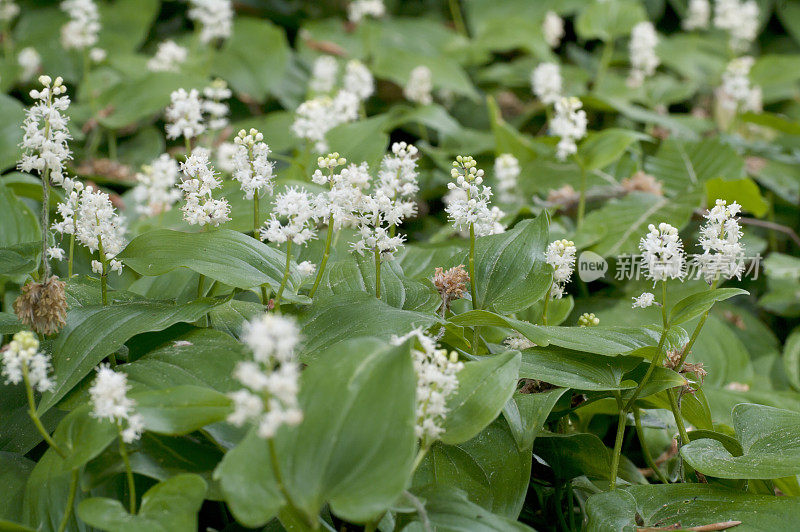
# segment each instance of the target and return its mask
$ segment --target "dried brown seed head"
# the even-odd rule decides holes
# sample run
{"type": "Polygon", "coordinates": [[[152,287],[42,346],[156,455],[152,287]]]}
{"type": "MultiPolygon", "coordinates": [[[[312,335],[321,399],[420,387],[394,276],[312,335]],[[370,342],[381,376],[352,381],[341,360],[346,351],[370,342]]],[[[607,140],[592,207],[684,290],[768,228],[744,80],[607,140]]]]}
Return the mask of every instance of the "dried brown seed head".
{"type": "Polygon", "coordinates": [[[551,189],[548,193],[547,202],[554,205],[558,205],[564,207],[568,207],[578,201],[579,197],[579,193],[570,185],[565,185],[557,189],[551,189]]]}
{"type": "Polygon", "coordinates": [[[440,267],[436,267],[433,281],[435,286],[441,297],[446,308],[449,308],[449,302],[462,298],[466,290],[466,285],[469,280],[469,275],[463,264],[446,270],[440,267]]]}
{"type": "Polygon", "coordinates": [[[653,176],[642,171],[638,171],[628,178],[623,179],[621,183],[623,189],[628,193],[636,191],[640,191],[649,193],[660,196],[663,196],[663,190],[662,183],[653,176]]]}
{"type": "Polygon", "coordinates": [[[30,282],[22,287],[22,292],[13,305],[15,312],[23,324],[40,334],[49,335],[57,333],[65,324],[67,308],[65,293],[65,283],[59,280],[58,276],[52,276],[43,283],[30,282]]]}

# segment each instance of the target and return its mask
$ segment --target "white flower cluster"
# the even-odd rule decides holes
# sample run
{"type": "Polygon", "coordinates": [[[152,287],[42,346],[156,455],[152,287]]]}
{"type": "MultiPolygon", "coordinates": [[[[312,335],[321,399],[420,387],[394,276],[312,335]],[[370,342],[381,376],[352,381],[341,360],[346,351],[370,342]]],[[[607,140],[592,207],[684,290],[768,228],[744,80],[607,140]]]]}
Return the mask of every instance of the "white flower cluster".
{"type": "Polygon", "coordinates": [[[562,78],[559,65],[555,63],[545,62],[540,64],[532,71],[531,78],[531,84],[533,92],[540,101],[546,105],[554,104],[558,102],[562,99],[562,78]]]}
{"type": "Polygon", "coordinates": [[[444,433],[443,425],[448,411],[446,399],[458,389],[459,383],[457,375],[465,365],[458,360],[457,352],[448,353],[446,349],[437,349],[435,340],[424,334],[421,330],[417,329],[401,337],[394,337],[391,342],[395,345],[400,345],[411,338],[417,338],[412,350],[414,368],[417,380],[416,395],[416,420],[415,431],[417,438],[421,440],[423,446],[428,447],[444,433]]]}
{"type": "Polygon", "coordinates": [[[414,68],[410,73],[408,81],[405,86],[403,91],[404,97],[410,101],[424,105],[428,105],[433,102],[432,95],[433,83],[431,70],[427,66],[421,65],[414,68]]]}
{"type": "Polygon", "coordinates": [[[646,272],[646,277],[656,282],[671,279],[682,279],[684,275],[685,259],[683,245],[676,228],[670,224],[661,222],[657,227],[653,223],[648,226],[649,233],[640,240],[639,248],[642,253],[642,265],[646,272]]]}
{"type": "Polygon", "coordinates": [[[21,50],[18,55],[17,58],[18,63],[22,70],[20,81],[24,83],[30,81],[41,69],[41,56],[34,47],[26,47],[21,50]]]}
{"type": "Polygon", "coordinates": [[[386,9],[383,0],[353,0],[348,5],[348,20],[353,23],[357,24],[366,16],[370,16],[375,18],[379,18],[385,15],[386,9]]]}
{"type": "MultiPolygon", "coordinates": [[[[52,229],[62,234],[69,234],[74,235],[77,231],[77,226],[78,206],[84,187],[83,182],[69,178],[65,178],[63,182],[63,186],[65,194],[65,199],[57,205],[57,211],[61,217],[61,221],[53,224],[52,229]]],[[[58,261],[64,259],[52,255],[62,255],[56,248],[51,248],[53,251],[48,250],[52,258],[57,258],[58,261]]]]}
{"type": "Polygon", "coordinates": [[[171,40],[167,40],[159,43],[155,54],[152,58],[148,60],[147,67],[149,71],[156,72],[161,72],[165,71],[174,72],[178,71],[181,64],[185,63],[188,57],[188,50],[171,40]]]}
{"type": "Polygon", "coordinates": [[[144,429],[144,418],[134,410],[135,402],[126,395],[130,388],[127,382],[127,375],[113,370],[106,364],[97,367],[97,375],[89,391],[91,402],[93,406],[92,416],[101,419],[105,419],[116,424],[121,428],[125,426],[121,433],[122,440],[126,443],[131,443],[139,439],[144,429]]]}
{"type": "Polygon", "coordinates": [[[36,171],[43,177],[47,169],[50,178],[55,184],[63,183],[65,162],[72,156],[67,142],[71,137],[67,129],[68,117],[61,114],[69,108],[70,100],[65,94],[66,89],[60,76],[53,80],[48,76],[40,76],[39,81],[45,87],[41,90],[30,90],[30,96],[36,101],[27,111],[22,127],[24,131],[22,143],[22,156],[17,167],[24,172],[36,171]]]}
{"type": "Polygon", "coordinates": [[[600,321],[598,317],[593,313],[584,313],[578,318],[578,323],[579,327],[593,327],[599,325],[600,321]]]}
{"type": "Polygon", "coordinates": [[[193,225],[210,225],[217,226],[229,220],[230,207],[226,199],[217,200],[213,198],[212,191],[222,186],[210,164],[207,153],[201,150],[197,150],[180,165],[185,178],[178,186],[184,193],[186,203],[182,208],[184,220],[193,225]]]}
{"type": "Polygon", "coordinates": [[[165,109],[165,115],[167,122],[165,127],[168,139],[176,139],[182,136],[188,139],[192,139],[200,135],[205,131],[206,127],[203,120],[203,103],[197,90],[192,88],[189,92],[182,88],[171,93],[171,104],[165,109]]]}
{"type": "MultiPolygon", "coordinates": [[[[86,186],[80,196],[75,220],[76,236],[77,240],[92,252],[98,251],[102,253],[102,261],[109,260],[110,269],[119,273],[122,271],[122,263],[113,259],[125,246],[124,234],[125,230],[120,217],[116,212],[110,200],[109,195],[99,190],[95,190],[90,186],[86,186]]],[[[101,274],[105,273],[101,261],[94,260],[91,267],[95,273],[101,274]]]]}
{"type": "Polygon", "coordinates": [[[7,23],[16,17],[19,13],[20,9],[18,5],[12,0],[0,0],[0,21],[7,23]]]}
{"type": "Polygon", "coordinates": [[[232,160],[233,166],[232,177],[240,183],[241,188],[247,199],[252,199],[266,190],[271,195],[274,184],[273,163],[267,159],[271,152],[269,147],[263,140],[263,133],[251,128],[248,134],[243,128],[234,139],[235,149],[232,160]]]}
{"type": "Polygon", "coordinates": [[[260,231],[261,239],[280,244],[288,241],[300,245],[316,237],[315,226],[317,219],[312,195],[304,189],[298,189],[294,187],[288,187],[284,192],[276,195],[273,204],[273,208],[270,214],[270,219],[265,222],[265,226],[260,231]]]}
{"type": "Polygon", "coordinates": [[[653,293],[647,292],[643,292],[640,296],[631,298],[635,301],[632,303],[632,308],[647,308],[655,304],[655,297],[653,293]]]}
{"type": "Polygon", "coordinates": [[[51,368],[50,357],[44,353],[39,351],[40,344],[34,333],[27,331],[22,331],[14,334],[11,342],[3,348],[2,353],[3,368],[2,373],[8,383],[17,384],[23,380],[26,372],[32,388],[41,392],[47,391],[53,388],[56,383],[48,376],[51,368]]]}
{"type": "Polygon", "coordinates": [[[234,411],[227,420],[238,427],[251,420],[257,424],[258,435],[263,438],[272,438],[282,425],[297,425],[302,421],[303,415],[297,400],[299,389],[300,366],[294,354],[294,350],[299,338],[299,330],[294,320],[283,316],[267,313],[246,323],[243,332],[243,341],[253,352],[253,361],[239,362],[234,372],[234,376],[245,388],[231,394],[234,404],[234,411]]]}
{"type": "Polygon", "coordinates": [[[519,161],[511,154],[506,153],[500,155],[495,159],[494,168],[495,176],[497,180],[498,196],[501,202],[512,203],[518,199],[517,182],[520,172],[519,161]]]}
{"type": "Polygon", "coordinates": [[[572,97],[570,98],[563,98],[555,103],[555,115],[550,124],[551,133],[562,138],[557,145],[557,155],[558,159],[564,161],[571,155],[577,153],[577,146],[576,141],[586,136],[587,122],[586,112],[582,110],[582,103],[578,98],[572,97]]]}
{"type": "Polygon", "coordinates": [[[61,41],[64,49],[86,49],[95,45],[98,40],[98,35],[101,28],[98,8],[93,0],[63,0],[60,8],[67,13],[70,19],[61,29],[61,41]]]}
{"type": "Polygon", "coordinates": [[[176,186],[179,180],[180,169],[179,164],[166,153],[156,158],[148,165],[144,165],[141,172],[136,173],[137,186],[133,190],[132,195],[137,205],[136,211],[146,216],[155,216],[167,211],[180,199],[181,195],[176,186]]]}
{"type": "Polygon", "coordinates": [[[552,11],[547,11],[544,18],[542,26],[542,30],[545,41],[550,48],[557,48],[565,34],[563,19],[556,13],[552,11]]]}
{"type": "Polygon", "coordinates": [[[189,0],[191,6],[188,12],[188,16],[196,23],[200,25],[200,38],[203,43],[209,43],[217,39],[225,39],[231,36],[232,31],[234,11],[230,0],[189,0]]]}
{"type": "Polygon", "coordinates": [[[498,221],[506,214],[497,207],[489,207],[492,191],[490,187],[482,185],[484,172],[476,167],[478,163],[470,156],[463,156],[459,155],[453,163],[450,176],[456,180],[448,183],[448,188],[452,193],[447,201],[446,211],[455,228],[460,231],[467,231],[472,224],[476,237],[505,232],[505,227],[498,221]]]}
{"type": "Polygon", "coordinates": [[[715,27],[729,32],[731,48],[736,51],[743,51],[747,49],[757,36],[759,21],[759,7],[755,0],[716,0],[714,18],[715,27]]]}
{"type": "Polygon", "coordinates": [[[303,103],[297,108],[294,122],[291,127],[293,134],[299,138],[314,143],[314,150],[318,153],[325,153],[329,148],[325,137],[328,131],[339,125],[354,121],[358,118],[359,100],[357,95],[345,90],[339,90],[335,97],[323,96],[314,98],[303,103]]]}
{"type": "Polygon", "coordinates": [[[311,76],[309,83],[309,89],[313,92],[319,94],[327,94],[333,91],[336,84],[339,72],[339,66],[337,60],[333,56],[327,55],[322,55],[316,59],[312,67],[311,76]]]}
{"type": "Polygon", "coordinates": [[[740,110],[746,112],[762,112],[762,91],[760,87],[752,85],[748,75],[754,63],[754,59],[748,55],[734,59],[730,62],[722,76],[722,85],[717,93],[722,107],[731,111],[740,110]]]}
{"type": "Polygon", "coordinates": [[[344,90],[356,95],[361,102],[367,99],[375,92],[375,84],[373,76],[369,69],[361,61],[355,60],[350,60],[346,65],[343,80],[343,86],[344,90]]]}
{"type": "Polygon", "coordinates": [[[646,21],[636,24],[632,30],[629,46],[629,50],[631,66],[631,71],[627,80],[628,87],[640,87],[646,78],[653,75],[660,62],[656,52],[656,47],[658,43],[658,37],[655,28],[652,23],[646,21]]]}
{"type": "Polygon", "coordinates": [[[333,221],[334,230],[357,225],[358,220],[354,214],[359,210],[365,190],[369,185],[371,180],[367,163],[363,163],[359,165],[351,164],[342,169],[338,174],[334,173],[335,167],[346,165],[346,160],[339,157],[339,153],[332,153],[325,157],[318,157],[318,168],[312,176],[312,181],[319,185],[328,185],[330,190],[318,194],[314,200],[316,215],[317,219],[328,219],[333,221]],[[329,170],[326,175],[321,169],[329,170]]]}
{"type": "Polygon", "coordinates": [[[686,15],[682,23],[682,28],[688,31],[696,29],[703,29],[707,28],[710,20],[711,8],[709,0],[690,0],[687,9],[686,15]]]}
{"type": "Polygon", "coordinates": [[[417,163],[418,149],[413,145],[402,142],[396,142],[391,146],[392,154],[384,157],[381,162],[377,177],[376,190],[392,200],[397,204],[396,208],[399,209],[400,219],[406,218],[416,214],[416,205],[413,198],[419,190],[418,181],[417,163]]]}
{"type": "Polygon", "coordinates": [[[512,350],[522,351],[533,347],[537,347],[535,343],[531,341],[520,333],[515,333],[512,335],[505,339],[503,343],[507,347],[512,350]]]}
{"type": "Polygon", "coordinates": [[[573,242],[565,239],[550,242],[546,250],[545,256],[547,264],[554,268],[553,279],[549,296],[553,299],[559,299],[563,297],[565,286],[570,281],[575,265],[577,249],[573,242]]]}
{"type": "Polygon", "coordinates": [[[742,207],[735,201],[728,206],[725,200],[717,199],[714,207],[709,210],[703,217],[707,220],[700,230],[699,244],[703,250],[703,254],[696,257],[705,279],[710,282],[718,278],[726,279],[734,277],[740,280],[744,265],[744,247],[740,240],[742,234],[737,217],[742,207]]]}
{"type": "Polygon", "coordinates": [[[410,213],[405,209],[407,202],[396,202],[384,194],[382,190],[378,189],[371,195],[363,194],[353,214],[356,221],[359,239],[351,244],[352,251],[363,255],[365,251],[378,252],[382,261],[394,260],[394,255],[406,238],[402,235],[392,236],[388,226],[397,225],[410,213]]]}

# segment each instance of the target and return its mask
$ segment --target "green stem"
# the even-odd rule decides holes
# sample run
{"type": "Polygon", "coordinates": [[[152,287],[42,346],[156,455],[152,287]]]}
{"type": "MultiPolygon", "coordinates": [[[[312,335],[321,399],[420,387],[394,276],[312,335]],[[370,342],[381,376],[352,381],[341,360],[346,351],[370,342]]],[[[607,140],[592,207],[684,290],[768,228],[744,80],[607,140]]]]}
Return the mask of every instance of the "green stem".
{"type": "Polygon", "coordinates": [[[76,494],[79,476],[78,469],[73,469],[71,472],[71,477],[69,489],[68,498],[62,519],[57,532],[64,532],[71,516],[76,494]]]}
{"type": "Polygon", "coordinates": [[[613,55],[614,44],[613,39],[610,41],[605,41],[603,45],[603,50],[601,55],[600,62],[595,80],[594,87],[595,89],[600,86],[603,79],[612,59],[613,55]]]}
{"type": "Polygon", "coordinates": [[[108,140],[108,155],[110,159],[115,160],[117,157],[117,139],[116,135],[114,131],[109,129],[107,132],[108,140]]]}
{"type": "Polygon", "coordinates": [[[542,319],[542,324],[547,326],[548,322],[547,317],[548,307],[551,296],[551,292],[553,284],[552,280],[551,283],[545,296],[543,308],[542,319]]]}
{"type": "Polygon", "coordinates": [[[557,480],[554,485],[554,498],[557,511],[556,512],[558,519],[559,523],[563,531],[569,530],[564,514],[563,509],[563,497],[562,484],[560,480],[557,480]]]}
{"type": "Polygon", "coordinates": [[[375,286],[376,294],[376,298],[381,299],[381,265],[380,252],[376,245],[374,249],[374,253],[376,274],[376,288],[375,286]]]}
{"type": "Polygon", "coordinates": [[[275,299],[275,309],[279,311],[280,307],[280,301],[284,290],[287,283],[290,271],[291,259],[291,253],[292,241],[287,239],[286,258],[285,269],[281,283],[275,299]]]}
{"type": "Polygon", "coordinates": [[[460,7],[458,0],[449,0],[449,8],[454,25],[458,33],[464,36],[468,36],[462,13],[460,7]]]}
{"type": "Polygon", "coordinates": [[[44,282],[50,277],[50,268],[49,261],[47,257],[48,238],[49,228],[49,180],[50,172],[49,168],[45,168],[41,178],[42,180],[42,192],[43,194],[41,220],[42,220],[42,254],[41,258],[42,262],[42,276],[44,282]]]}
{"type": "Polygon", "coordinates": [[[414,460],[412,467],[412,472],[416,471],[419,466],[427,453],[430,447],[429,445],[422,445],[419,450],[414,460]]]}
{"type": "Polygon", "coordinates": [[[640,409],[634,406],[633,412],[637,437],[639,440],[645,462],[647,465],[659,479],[663,484],[668,484],[668,480],[662,471],[658,467],[653,459],[645,440],[644,434],[641,422],[640,409]]]}
{"type": "Polygon", "coordinates": [[[689,442],[689,438],[680,410],[680,406],[678,403],[674,389],[668,389],[667,393],[669,400],[671,409],[679,432],[678,453],[681,466],[681,477],[683,477],[682,457],[680,455],[680,450],[682,446],[689,442]]]}
{"type": "Polygon", "coordinates": [[[75,236],[74,231],[70,236],[69,252],[68,267],[68,278],[71,278],[73,273],[74,246],[75,240],[75,236]]]}
{"type": "Polygon", "coordinates": [[[107,306],[107,262],[106,260],[102,242],[102,237],[98,235],[98,257],[101,263],[101,275],[100,279],[101,283],[101,293],[102,305],[107,306]]]}
{"type": "Polygon", "coordinates": [[[662,357],[664,353],[664,345],[668,330],[667,324],[666,303],[666,281],[662,281],[662,310],[663,328],[657,348],[657,352],[642,380],[637,387],[625,406],[625,411],[630,411],[634,402],[637,398],[650,378],[656,367],[662,365],[662,357]]]}
{"type": "MultiPolygon", "coordinates": [[[[616,487],[617,474],[619,466],[621,451],[627,419],[626,408],[620,408],[615,443],[612,458],[610,485],[610,489],[614,490],[616,487]]],[[[620,406],[623,406],[619,392],[615,390],[615,395],[620,406]]]]}
{"type": "Polygon", "coordinates": [[[580,164],[581,170],[581,180],[580,191],[577,215],[577,220],[576,224],[579,229],[581,228],[583,223],[585,212],[586,197],[587,177],[584,167],[580,164]]]}
{"type": "Polygon", "coordinates": [[[258,233],[259,223],[259,200],[258,191],[256,191],[254,195],[253,202],[253,238],[259,239],[258,233]]]}
{"type": "Polygon", "coordinates": [[[470,223],[470,238],[469,263],[470,286],[470,290],[472,301],[472,305],[473,309],[477,309],[476,283],[475,276],[474,256],[475,254],[475,239],[474,224],[470,223]]]}
{"type": "Polygon", "coordinates": [[[662,281],[662,302],[661,300],[662,323],[665,330],[668,327],[667,308],[666,281],[662,281]]]}
{"type": "Polygon", "coordinates": [[[328,223],[328,228],[323,257],[313,285],[308,297],[313,298],[320,283],[327,263],[330,252],[330,248],[333,235],[333,215],[330,215],[328,223]]]}
{"type": "Polygon", "coordinates": [[[261,301],[262,305],[267,305],[268,303],[267,285],[263,283],[260,287],[261,297],[261,301]]]}
{"type": "Polygon", "coordinates": [[[118,434],[119,451],[124,463],[129,494],[129,510],[131,515],[136,515],[136,493],[133,473],[130,464],[129,456],[124,442],[122,438],[122,433],[121,426],[118,425],[118,434]]]}
{"type": "Polygon", "coordinates": [[[571,531],[575,530],[575,526],[574,497],[574,492],[571,481],[568,481],[566,485],[567,485],[568,495],[568,502],[569,530],[571,531]]]}
{"type": "Polygon", "coordinates": [[[303,512],[299,511],[297,507],[294,503],[291,496],[285,486],[280,470],[279,463],[273,439],[267,439],[270,458],[274,476],[279,488],[289,507],[289,511],[296,517],[305,522],[305,525],[315,530],[318,528],[318,523],[312,519],[303,512]]]}
{"type": "Polygon", "coordinates": [[[28,413],[39,433],[48,444],[62,459],[66,459],[66,454],[52,438],[43,425],[37,413],[33,389],[30,382],[27,364],[22,364],[22,369],[23,379],[26,390],[26,394],[29,408],[28,413]]]}
{"type": "Polygon", "coordinates": [[[191,139],[187,137],[183,137],[185,138],[185,140],[186,158],[188,159],[192,152],[191,139]]]}
{"type": "MultiPolygon", "coordinates": [[[[681,353],[681,355],[675,367],[675,371],[680,371],[682,368],[685,361],[701,331],[708,317],[710,310],[709,308],[702,316],[691,336],[689,342],[684,347],[681,353]]],[[[719,279],[715,279],[710,287],[710,290],[714,290],[718,283],[719,279]]]]}

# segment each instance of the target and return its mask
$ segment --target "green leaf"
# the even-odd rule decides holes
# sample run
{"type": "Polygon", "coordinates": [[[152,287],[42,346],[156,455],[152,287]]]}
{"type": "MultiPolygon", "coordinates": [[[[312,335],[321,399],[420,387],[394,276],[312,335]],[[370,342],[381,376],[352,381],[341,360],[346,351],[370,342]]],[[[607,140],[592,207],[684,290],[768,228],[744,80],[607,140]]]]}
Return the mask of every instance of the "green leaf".
{"type": "MultiPolygon", "coordinates": [[[[334,513],[349,521],[362,522],[375,518],[388,508],[401,493],[409,480],[415,448],[414,424],[415,420],[414,406],[415,380],[408,343],[394,348],[374,339],[361,339],[328,348],[302,373],[299,400],[304,418],[299,426],[282,428],[275,437],[275,448],[283,482],[296,506],[310,519],[315,520],[323,505],[328,501],[334,513]]],[[[215,475],[238,518],[249,526],[262,526],[281,504],[275,498],[274,479],[258,467],[269,454],[267,442],[249,437],[226,456],[215,475]]]]}
{"type": "Polygon", "coordinates": [[[156,0],[118,0],[112,5],[103,3],[99,4],[100,18],[102,25],[97,46],[104,49],[113,55],[122,51],[135,51],[147,37],[151,26],[160,9],[160,2],[156,0]]]}
{"type": "Polygon", "coordinates": [[[436,321],[434,315],[396,309],[375,298],[374,294],[359,292],[350,292],[324,298],[315,297],[314,303],[302,320],[303,342],[301,357],[304,361],[315,359],[318,352],[339,342],[353,338],[372,336],[388,340],[393,335],[403,335],[416,328],[421,327],[426,329],[436,321]]]}
{"type": "Polygon", "coordinates": [[[699,187],[711,179],[721,178],[732,180],[744,177],[744,162],[734,149],[718,140],[710,139],[697,142],[669,139],[661,143],[656,154],[645,159],[645,170],[663,183],[665,193],[669,196],[674,196],[699,187]]]}
{"type": "Polygon", "coordinates": [[[65,472],[82,466],[98,455],[112,442],[116,439],[118,432],[116,424],[106,419],[99,419],[91,415],[92,411],[91,405],[84,405],[69,413],[59,424],[53,436],[54,439],[67,454],[66,458],[63,462],[63,468],[65,472]]]}
{"type": "MultiPolygon", "coordinates": [[[[209,232],[190,233],[168,230],[154,230],[134,238],[117,257],[139,274],[151,276],[163,274],[180,267],[185,267],[209,278],[231,286],[246,289],[268,284],[275,290],[279,287],[285,266],[285,254],[253,238],[238,232],[226,229],[217,229],[209,232]]],[[[293,264],[287,285],[288,291],[295,291],[301,280],[299,272],[293,264]]]]}
{"type": "Polygon", "coordinates": [[[326,135],[331,150],[339,153],[349,161],[354,163],[367,162],[371,168],[375,168],[385,153],[389,140],[388,134],[384,131],[387,122],[385,114],[351,123],[343,124],[330,130],[326,135]]]}
{"type": "Polygon", "coordinates": [[[3,229],[0,233],[0,247],[14,246],[18,244],[41,241],[41,235],[39,223],[37,217],[30,208],[13,193],[9,187],[0,184],[0,225],[3,229]]]}
{"type": "Polygon", "coordinates": [[[634,142],[650,140],[648,136],[631,130],[611,128],[589,135],[580,145],[577,156],[580,166],[587,172],[604,168],[619,159],[634,142]]]}
{"type": "Polygon", "coordinates": [[[20,520],[22,516],[21,512],[23,495],[26,481],[36,463],[18,453],[0,452],[0,483],[3,487],[4,495],[0,500],[0,519],[12,521],[20,520]]]}
{"type": "MultiPolygon", "coordinates": [[[[657,345],[661,334],[660,328],[650,327],[616,327],[603,325],[594,327],[580,327],[538,326],[548,339],[550,344],[578,351],[608,356],[629,353],[643,347],[657,345]]],[[[668,346],[682,346],[688,341],[688,337],[683,329],[679,327],[669,329],[665,342],[668,346]]]]}
{"type": "Polygon", "coordinates": [[[35,270],[38,266],[42,247],[40,242],[28,242],[5,247],[0,247],[0,275],[17,275],[29,273],[35,270]]]}
{"type": "Polygon", "coordinates": [[[200,300],[184,305],[144,302],[119,303],[109,306],[88,306],[71,309],[68,313],[65,327],[52,342],[53,371],[56,384],[54,390],[44,393],[38,408],[40,415],[53,406],[91,372],[93,368],[107,356],[117,350],[132,337],[145,332],[162,330],[176,323],[195,321],[207,313],[215,304],[208,300],[200,300]]]}
{"type": "Polygon", "coordinates": [[[185,385],[155,391],[131,394],[131,398],[135,400],[135,409],[143,418],[145,430],[170,435],[184,435],[217,422],[223,421],[231,411],[231,401],[229,397],[221,393],[208,388],[196,386],[185,385]]]}
{"type": "MultiPolygon", "coordinates": [[[[568,389],[566,388],[559,388],[537,393],[515,393],[510,401],[504,406],[503,413],[509,425],[520,451],[526,451],[532,448],[536,436],[541,430],[549,415],[556,403],[568,389]]],[[[523,369],[520,370],[521,377],[523,369]]]]}
{"type": "Polygon", "coordinates": [[[425,509],[430,525],[426,526],[418,521],[413,521],[401,529],[406,532],[423,532],[430,529],[431,524],[436,531],[447,532],[471,531],[478,532],[529,532],[533,529],[516,520],[494,514],[479,506],[469,501],[467,495],[459,490],[446,487],[440,487],[430,490],[424,490],[420,492],[420,498],[425,501],[425,509]]]}
{"type": "Polygon", "coordinates": [[[716,301],[722,301],[738,295],[745,295],[750,293],[746,290],[735,288],[721,288],[719,289],[702,291],[684,298],[674,305],[670,311],[668,323],[672,326],[677,325],[693,319],[710,310],[716,301]]]}
{"type": "Polygon", "coordinates": [[[763,217],[767,212],[770,206],[762,195],[758,186],[752,179],[748,178],[731,180],[720,177],[706,182],[705,185],[708,205],[713,205],[717,199],[723,199],[731,203],[735,201],[741,205],[743,210],[751,213],[757,217],[763,217]]]}
{"type": "Polygon", "coordinates": [[[548,290],[552,276],[552,268],[545,263],[544,252],[548,242],[548,218],[544,214],[533,220],[526,220],[518,224],[511,230],[501,234],[477,238],[475,246],[475,275],[478,308],[496,311],[500,314],[508,314],[527,308],[543,297],[548,290]]]}
{"type": "Polygon", "coordinates": [[[24,118],[25,114],[24,107],[17,99],[5,94],[0,94],[0,113],[4,118],[3,122],[0,126],[0,169],[3,171],[15,165],[20,156],[19,144],[21,143],[23,131],[20,126],[24,118]]]}
{"type": "Polygon", "coordinates": [[[736,479],[770,479],[791,476],[800,473],[800,413],[756,404],[744,403],[734,407],[732,415],[737,437],[742,446],[743,456],[733,456],[720,441],[709,439],[695,440],[681,449],[681,454],[692,467],[704,474],[721,478],[736,479]]]}
{"type": "Polygon", "coordinates": [[[800,391],[800,330],[795,329],[785,341],[783,355],[783,361],[787,376],[791,384],[796,391],[800,391]]]}
{"type": "Polygon", "coordinates": [[[522,362],[520,370],[520,377],[534,379],[558,386],[580,390],[599,391],[628,389],[636,386],[635,382],[629,381],[623,382],[623,375],[635,367],[638,360],[634,357],[611,357],[567,350],[562,348],[550,346],[546,348],[535,347],[522,352],[522,362]]]}
{"type": "Polygon", "coordinates": [[[214,52],[212,70],[213,74],[227,80],[235,92],[250,99],[262,102],[275,90],[287,69],[291,53],[284,30],[267,20],[241,16],[235,19],[231,36],[223,45],[221,50],[214,52]]]}
{"type": "Polygon", "coordinates": [[[634,0],[610,0],[606,2],[594,2],[588,3],[578,16],[575,23],[576,34],[583,39],[599,39],[605,41],[609,41],[629,34],[635,24],[647,19],[647,15],[640,3],[634,0]]]}
{"type": "Polygon", "coordinates": [[[770,495],[757,495],[697,484],[660,485],[634,486],[594,495],[588,499],[587,508],[589,520],[587,531],[592,532],[628,532],[639,527],[662,527],[678,523],[683,528],[710,525],[732,520],[741,521],[741,525],[733,528],[743,530],[785,530],[787,522],[800,518],[800,505],[797,497],[777,497],[770,495]]]}
{"type": "Polygon", "coordinates": [[[421,488],[427,485],[448,486],[464,491],[471,501],[493,512],[513,519],[518,516],[524,501],[530,479],[531,449],[519,449],[506,421],[499,418],[470,440],[453,446],[436,443],[430,450],[416,471],[412,487],[421,488]]]}
{"type": "Polygon", "coordinates": [[[451,323],[460,326],[489,326],[506,327],[511,328],[522,334],[530,340],[541,346],[549,345],[549,338],[540,327],[524,321],[499,315],[485,310],[471,310],[454,316],[448,320],[451,323]]]}
{"type": "Polygon", "coordinates": [[[497,355],[493,355],[480,360],[465,363],[463,368],[458,374],[459,385],[457,391],[449,396],[447,402],[448,413],[445,419],[441,441],[451,445],[469,440],[495,419],[513,393],[518,379],[521,358],[519,352],[510,351],[497,355]]]}
{"type": "Polygon", "coordinates": [[[92,526],[111,532],[193,532],[197,530],[198,524],[197,514],[202,504],[206,490],[206,483],[200,476],[192,474],[181,474],[155,485],[143,495],[141,505],[136,515],[130,515],[118,500],[103,498],[93,498],[82,501],[77,508],[77,514],[84,521],[92,526]]]}

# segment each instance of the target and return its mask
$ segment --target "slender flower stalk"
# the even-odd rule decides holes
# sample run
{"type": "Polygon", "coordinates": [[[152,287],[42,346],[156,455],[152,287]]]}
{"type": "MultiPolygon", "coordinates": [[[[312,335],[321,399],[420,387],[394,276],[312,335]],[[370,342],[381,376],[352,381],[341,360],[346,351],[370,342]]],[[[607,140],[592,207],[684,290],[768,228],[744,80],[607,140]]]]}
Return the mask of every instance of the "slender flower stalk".
{"type": "Polygon", "coordinates": [[[253,233],[256,238],[260,224],[259,207],[259,196],[264,190],[271,195],[274,185],[273,163],[268,158],[270,151],[269,147],[263,140],[263,134],[255,129],[251,129],[247,133],[243,128],[234,139],[235,149],[232,159],[233,168],[232,177],[239,182],[246,199],[253,199],[253,233]]]}
{"type": "Polygon", "coordinates": [[[565,286],[570,281],[575,265],[577,249],[574,242],[564,239],[552,242],[548,246],[545,255],[547,264],[553,267],[553,276],[550,287],[545,295],[542,317],[542,323],[547,326],[547,320],[548,304],[551,299],[560,299],[563,297],[565,286]]]}

